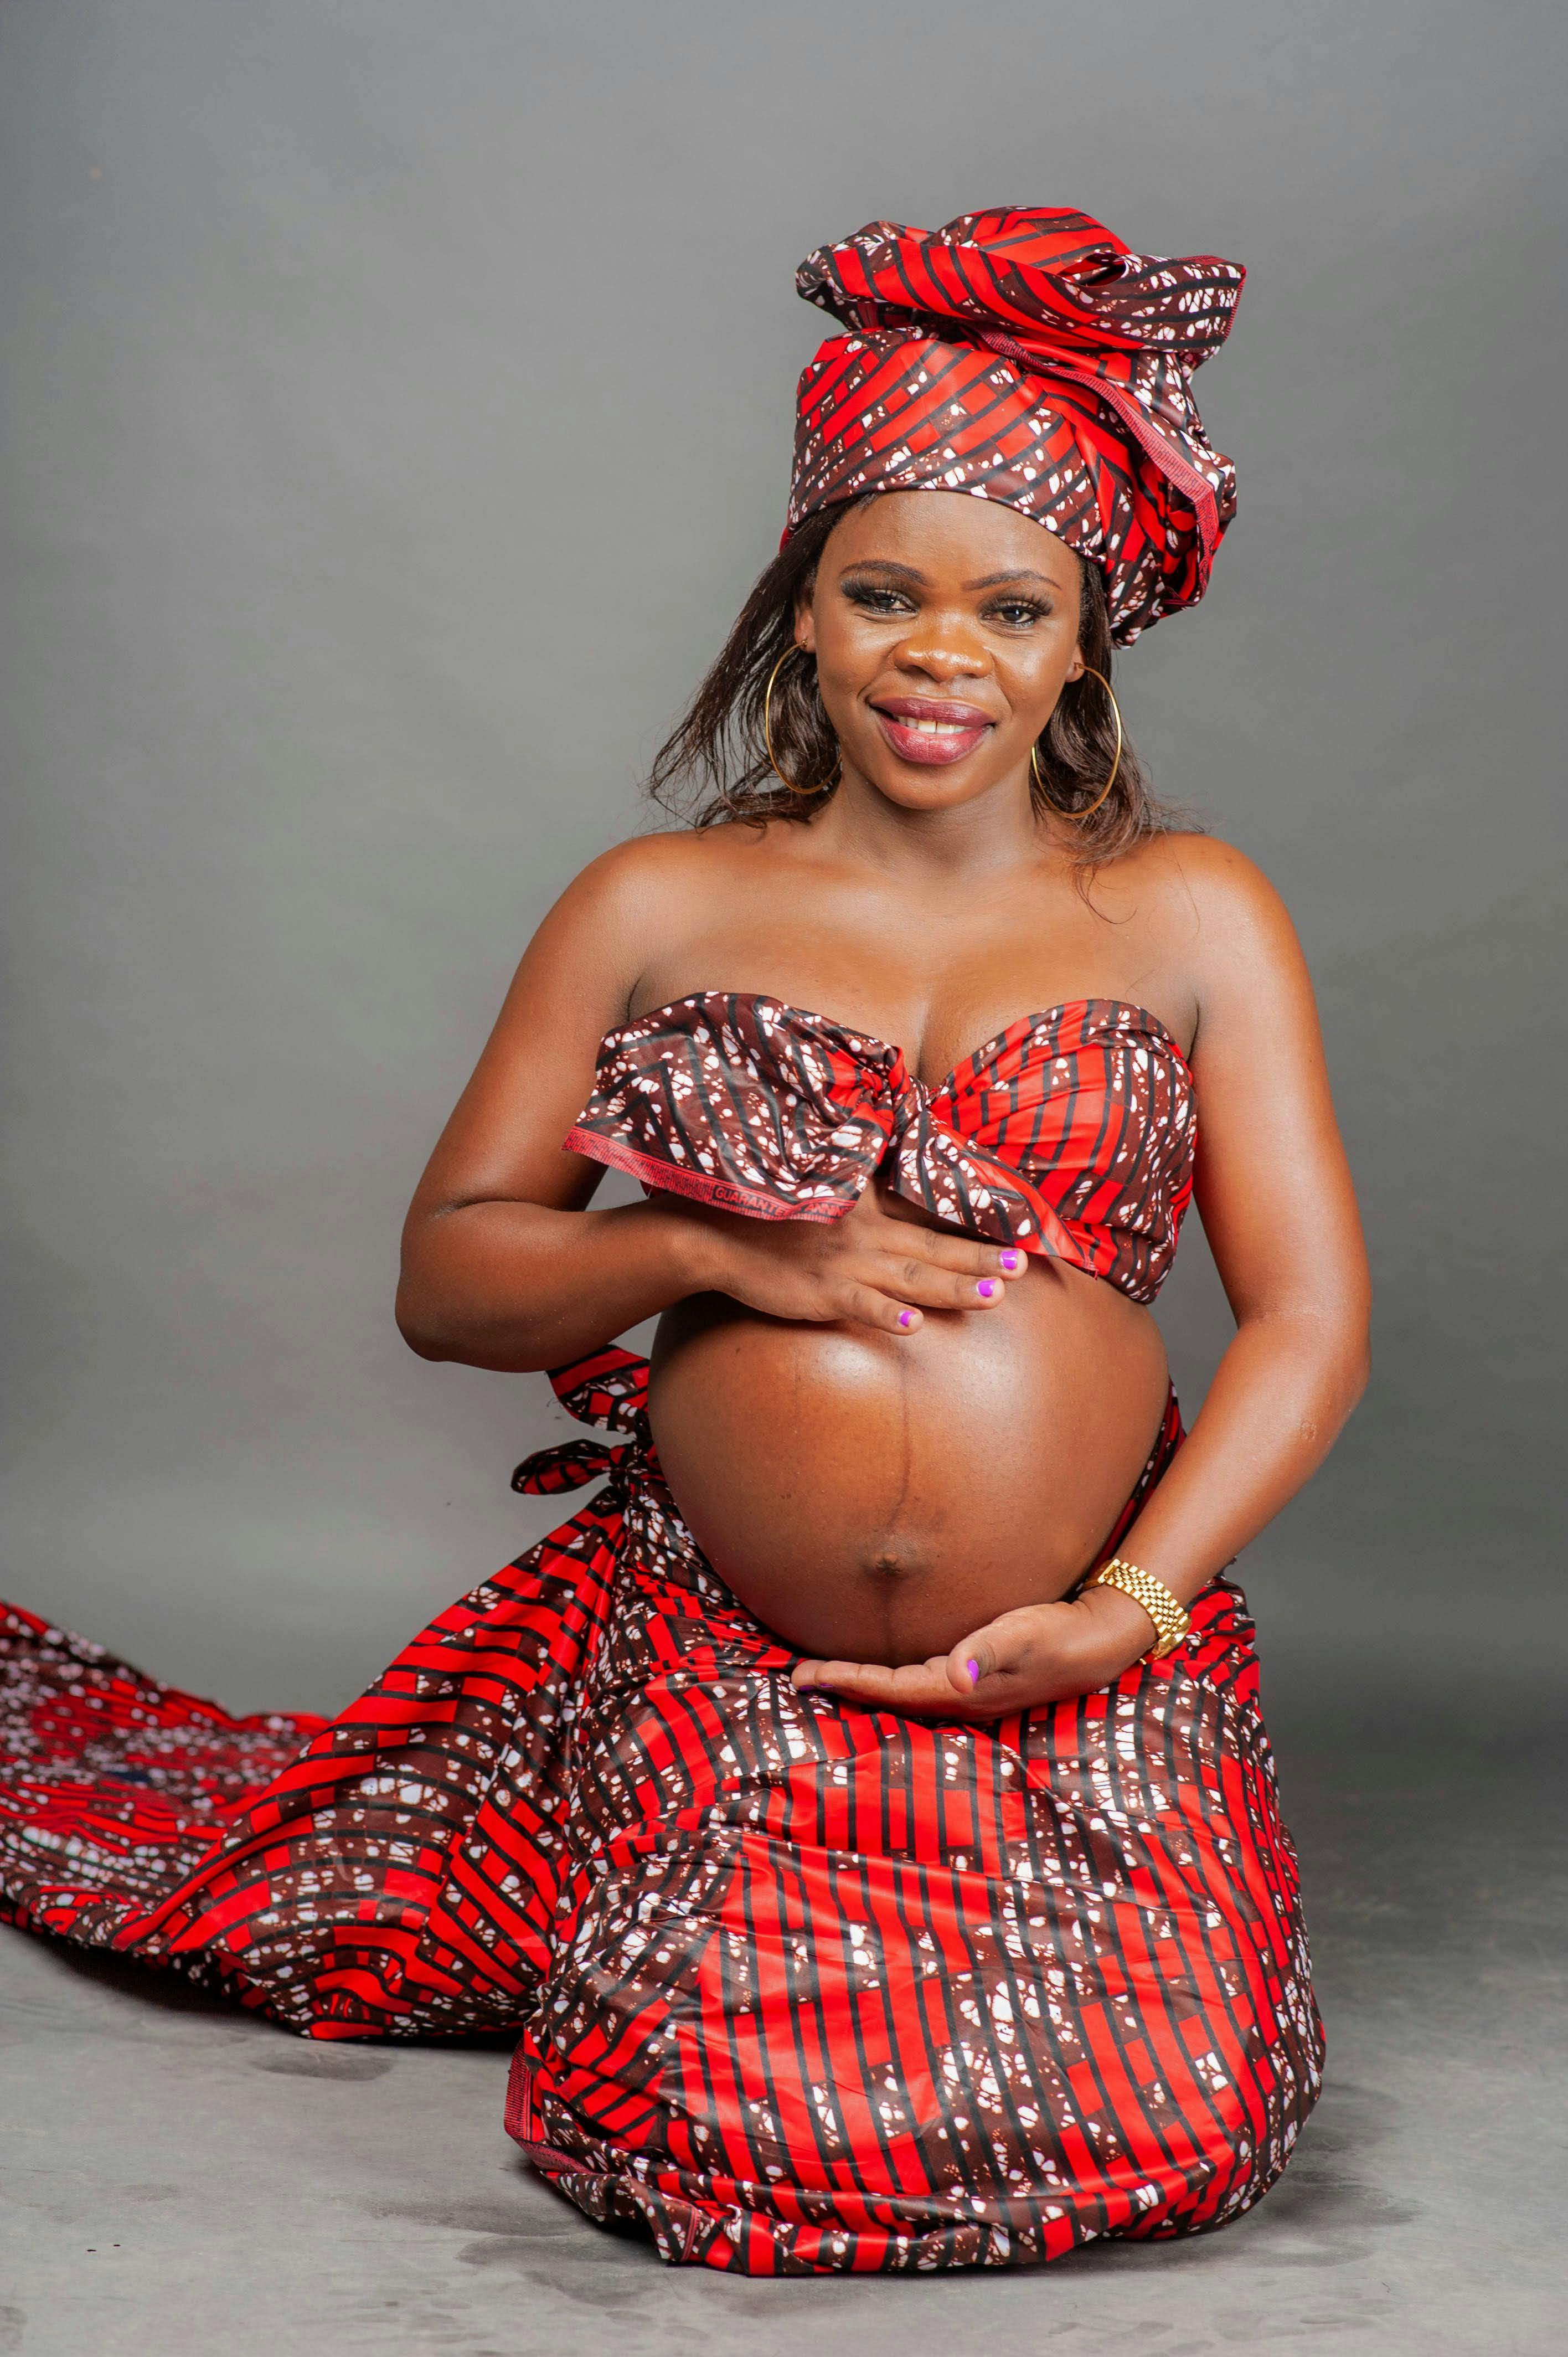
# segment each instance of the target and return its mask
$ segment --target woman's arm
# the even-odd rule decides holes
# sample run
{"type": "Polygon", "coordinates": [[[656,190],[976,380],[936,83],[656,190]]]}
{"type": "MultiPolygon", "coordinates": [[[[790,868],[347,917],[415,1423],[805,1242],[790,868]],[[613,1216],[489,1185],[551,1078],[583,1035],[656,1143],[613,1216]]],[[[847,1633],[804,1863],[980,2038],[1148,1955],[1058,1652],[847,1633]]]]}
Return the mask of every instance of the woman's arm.
{"type": "Polygon", "coordinates": [[[586,1353],[693,1293],[717,1290],[782,1318],[859,1321],[896,1334],[918,1330],[923,1308],[991,1309],[1004,1297],[996,1280],[1023,1275],[1024,1256],[928,1231],[886,1214],[871,1189],[849,1216],[832,1224],[736,1218],[668,1196],[595,1212],[587,1208],[603,1168],[561,1146],[592,1092],[596,1049],[605,1032],[625,1021],[651,942],[701,933],[703,905],[714,888],[698,840],[664,836],[621,846],[586,869],[546,918],[522,960],[489,1042],[420,1182],[405,1222],[397,1320],[419,1355],[512,1372],[545,1370],[586,1353]]]}
{"type": "Polygon", "coordinates": [[[592,1089],[596,1047],[604,1032],[624,1021],[640,965],[639,943],[656,877],[630,845],[593,864],[553,908],[523,956],[488,1043],[421,1178],[405,1221],[396,1314],[403,1335],[420,1355],[513,1372],[560,1364],[606,1341],[701,1284],[700,1231],[645,1204],[591,1213],[585,1208],[603,1175],[602,1168],[560,1148],[592,1089]]]}
{"type": "MultiPolygon", "coordinates": [[[[1315,1004],[1303,954],[1282,901],[1251,863],[1224,845],[1184,844],[1179,856],[1197,919],[1192,974],[1200,1017],[1193,1052],[1199,1128],[1197,1202],[1238,1326],[1190,1434],[1118,1550],[1160,1580],[1186,1604],[1281,1511],[1320,1465],[1362,1391],[1368,1372],[1369,1276],[1353,1191],[1331,1103],[1315,1004]]],[[[940,1661],[896,1672],[837,1663],[804,1663],[797,1680],[898,1706],[987,1717],[1108,1684],[1147,1649],[1155,1632],[1143,1609],[1115,1589],[1096,1587],[1071,1601],[1005,1614],[940,1661]]]]}
{"type": "MultiPolygon", "coordinates": [[[[1199,920],[1198,1029],[1192,1057],[1200,1126],[1195,1200],[1237,1327],[1187,1440],[1118,1549],[1123,1557],[1152,1572],[1186,1605],[1273,1519],[1320,1467],[1365,1388],[1369,1369],[1369,1280],[1359,1214],[1330,1095],[1314,996],[1300,945],[1279,896],[1239,853],[1207,844],[1192,880],[1199,920]]],[[[1114,1590],[1092,1589],[1082,1602],[1124,1623],[1134,1649],[1148,1639],[1148,1617],[1114,1590]]]]}

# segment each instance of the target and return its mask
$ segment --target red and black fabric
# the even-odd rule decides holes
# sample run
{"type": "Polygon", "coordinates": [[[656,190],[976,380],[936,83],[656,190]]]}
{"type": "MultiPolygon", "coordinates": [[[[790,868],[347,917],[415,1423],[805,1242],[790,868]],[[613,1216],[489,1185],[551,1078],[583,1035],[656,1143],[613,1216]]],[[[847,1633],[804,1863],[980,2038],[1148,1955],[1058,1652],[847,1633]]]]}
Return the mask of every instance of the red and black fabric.
{"type": "Polygon", "coordinates": [[[1109,999],[1078,999],[1020,1019],[972,1053],[933,1091],[909,1073],[900,1050],[825,1017],[760,995],[707,992],[657,1008],[607,1035],[599,1051],[594,1096],[565,1140],[567,1149],[627,1171],[647,1186],[758,1218],[833,1221],[847,1213],[873,1176],[932,1215],[983,1240],[1061,1259],[1149,1303],[1169,1270],[1192,1191],[1197,1123],[1192,1074],[1174,1038],[1150,1010],[1109,999]]]}
{"type": "Polygon", "coordinates": [[[798,292],[841,320],[849,332],[824,341],[800,378],[794,468],[785,539],[811,513],[872,490],[946,490],[1003,501],[1036,519],[1103,571],[1113,640],[1126,645],[1165,614],[1197,601],[1235,505],[1234,467],[1208,443],[1192,393],[1192,372],[1227,336],[1246,273],[1216,256],[1172,258],[1137,254],[1092,217],[1072,210],[998,208],[959,217],[933,233],[881,221],[809,255],[797,271],[798,292]]]}
{"type": "MultiPolygon", "coordinates": [[[[1242,1596],[1223,1579],[1199,1598],[1184,1647],[1094,1695],[989,1727],[918,1722],[791,1687],[792,1655],[742,1611],[685,1531],[647,1440],[644,1362],[611,1349],[553,1378],[564,1404],[623,1436],[606,1485],[567,1524],[438,1617],[338,1719],[232,1718],[17,1610],[5,1616],[0,1886],[12,1921],[182,1972],[315,2039],[518,2033],[507,2123],[535,2165],[591,2217],[644,2224],[664,2259],[759,2275],[1034,2265],[1105,2235],[1159,2238],[1213,2226],[1251,2206],[1277,2177],[1320,2085],[1321,2037],[1242,1596]]],[[[1122,1527],[1180,1442],[1174,1402],[1122,1527]]]]}
{"type": "MultiPolygon", "coordinates": [[[[5,1613],[0,1663],[0,1910],[19,1925],[182,1972],[316,2039],[517,2035],[507,2124],[535,2164],[593,2218],[642,2222],[666,2259],[757,2274],[1026,2266],[1107,2235],[1161,2237],[1212,2226],[1249,2207],[1277,2177],[1319,2088],[1321,2049],[1291,1846],[1280,1818],[1244,1600],[1223,1577],[1197,1600],[1184,1644],[1095,1694],[988,1726],[914,1720],[791,1685],[792,1653],[741,1609],[686,1530],[650,1447],[645,1361],[609,1348],[552,1378],[571,1413],[615,1437],[539,1452],[513,1478],[536,1494],[604,1482],[578,1514],[435,1619],[338,1718],[232,1717],[17,1609],[5,1613]]],[[[765,1216],[838,1216],[877,1168],[921,1202],[1053,1252],[1146,1299],[1166,1267],[1190,1178],[1193,1130],[1186,1064],[1155,1017],[1112,1001],[1081,1000],[1008,1028],[929,1094],[886,1046],[768,999],[707,994],[610,1036],[579,1150],[759,1197],[765,1216]]],[[[1103,1551],[1113,1552],[1182,1439],[1174,1396],[1141,1478],[1103,1551]]]]}

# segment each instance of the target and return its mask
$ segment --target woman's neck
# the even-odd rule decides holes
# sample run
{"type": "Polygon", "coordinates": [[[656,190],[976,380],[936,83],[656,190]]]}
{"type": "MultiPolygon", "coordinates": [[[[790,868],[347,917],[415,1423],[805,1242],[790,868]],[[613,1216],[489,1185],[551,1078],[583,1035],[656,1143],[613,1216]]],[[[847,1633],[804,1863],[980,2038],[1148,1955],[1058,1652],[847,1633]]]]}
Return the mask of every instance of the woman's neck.
{"type": "Polygon", "coordinates": [[[860,863],[890,876],[905,874],[916,881],[939,873],[948,884],[1035,866],[1053,849],[1051,831],[1035,813],[1026,775],[1003,781],[972,799],[947,807],[914,809],[896,803],[846,765],[843,779],[827,807],[810,822],[810,834],[822,852],[833,858],[860,863]]]}

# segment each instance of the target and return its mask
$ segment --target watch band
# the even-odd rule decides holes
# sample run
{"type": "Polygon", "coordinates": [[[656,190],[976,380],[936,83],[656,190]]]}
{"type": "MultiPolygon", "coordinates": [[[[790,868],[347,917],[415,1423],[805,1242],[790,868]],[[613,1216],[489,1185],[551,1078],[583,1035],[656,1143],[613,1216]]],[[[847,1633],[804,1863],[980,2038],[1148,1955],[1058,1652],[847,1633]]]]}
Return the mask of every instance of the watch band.
{"type": "Polygon", "coordinates": [[[1116,1556],[1094,1572],[1083,1587],[1110,1586],[1125,1594],[1145,1609],[1157,1630],[1157,1641],[1149,1651],[1155,1659],[1165,1658],[1184,1641],[1190,1625],[1189,1615],[1162,1581],[1141,1567],[1116,1556]]]}

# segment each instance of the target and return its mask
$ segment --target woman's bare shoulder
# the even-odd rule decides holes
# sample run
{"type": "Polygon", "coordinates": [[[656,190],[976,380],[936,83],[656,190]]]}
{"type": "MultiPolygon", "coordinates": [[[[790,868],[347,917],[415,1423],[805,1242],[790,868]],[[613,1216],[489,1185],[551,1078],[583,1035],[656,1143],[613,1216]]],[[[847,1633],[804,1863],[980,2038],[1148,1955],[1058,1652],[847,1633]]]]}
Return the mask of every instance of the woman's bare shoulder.
{"type": "Polygon", "coordinates": [[[1139,880],[1173,893],[1186,893],[1197,902],[1233,908],[1278,902],[1278,894],[1262,869],[1242,851],[1214,834],[1172,830],[1148,838],[1122,862],[1139,880]]]}
{"type": "Polygon", "coordinates": [[[1110,870],[1115,890],[1159,919],[1161,931],[1205,960],[1213,952],[1262,954],[1295,942],[1294,929],[1281,894],[1262,868],[1242,851],[1213,835],[1174,832],[1153,837],[1110,870]]]}
{"type": "Polygon", "coordinates": [[[611,846],[588,864],[565,888],[562,900],[594,904],[605,910],[634,917],[639,910],[662,906],[673,896],[708,892],[758,846],[763,829],[717,825],[703,830],[689,829],[638,836],[611,846]]]}
{"type": "Polygon", "coordinates": [[[1277,1048],[1288,1034],[1315,1039],[1316,1021],[1311,981],[1301,942],[1281,894],[1264,871],[1240,849],[1214,836],[1170,834],[1147,845],[1144,902],[1167,965],[1197,1016],[1197,1039],[1210,1049],[1223,1037],[1253,1044],[1261,1026],[1277,1048]]]}
{"type": "Polygon", "coordinates": [[[580,973],[595,1003],[617,1004],[629,996],[646,963],[673,939],[700,929],[704,915],[740,878],[740,866],[758,831],[737,826],[637,836],[612,846],[594,858],[567,884],[540,925],[522,960],[524,975],[559,967],[580,973]]]}

